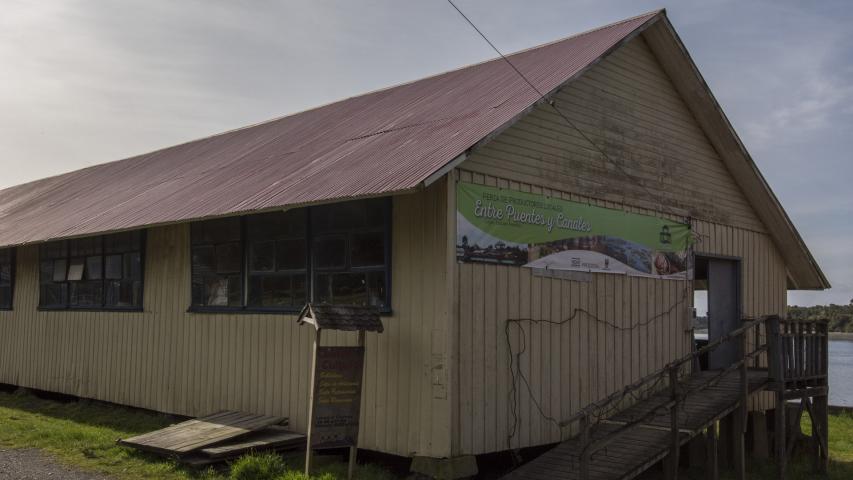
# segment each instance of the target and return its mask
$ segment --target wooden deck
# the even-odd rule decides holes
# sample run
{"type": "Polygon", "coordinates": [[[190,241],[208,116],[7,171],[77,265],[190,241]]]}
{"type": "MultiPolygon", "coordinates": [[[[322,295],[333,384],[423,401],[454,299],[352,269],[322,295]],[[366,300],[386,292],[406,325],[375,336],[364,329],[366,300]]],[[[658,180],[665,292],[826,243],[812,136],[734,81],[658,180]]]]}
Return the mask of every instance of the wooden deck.
{"type": "MultiPolygon", "coordinates": [[[[637,426],[619,434],[613,442],[591,456],[588,478],[597,480],[628,479],[635,477],[668,455],[671,448],[672,436],[670,432],[671,418],[669,410],[661,407],[670,401],[669,389],[660,392],[622,411],[591,428],[589,436],[592,442],[613,434],[625,425],[655,411],[659,412],[637,426]]],[[[717,382],[684,399],[678,410],[679,441],[682,445],[695,436],[702,434],[703,430],[737,408],[743,397],[739,371],[732,371],[721,376],[717,382]]],[[[507,475],[506,479],[580,479],[580,459],[583,448],[580,438],[576,437],[562,443],[507,475]]],[[[694,373],[679,383],[687,391],[707,385],[721,375],[716,370],[694,373]]],[[[752,393],[766,388],[769,382],[767,370],[748,370],[748,391],[752,393]]]]}

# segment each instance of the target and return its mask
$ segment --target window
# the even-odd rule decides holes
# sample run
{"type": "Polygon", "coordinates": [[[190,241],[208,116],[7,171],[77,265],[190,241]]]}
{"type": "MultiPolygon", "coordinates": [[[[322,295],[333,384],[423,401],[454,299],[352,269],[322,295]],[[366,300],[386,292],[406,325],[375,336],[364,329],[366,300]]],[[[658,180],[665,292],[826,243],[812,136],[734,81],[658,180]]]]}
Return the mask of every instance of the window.
{"type": "Polygon", "coordinates": [[[243,303],[242,275],[243,269],[242,222],[240,218],[234,217],[194,223],[191,228],[192,256],[192,304],[198,306],[241,307],[243,303]]]}
{"type": "Polygon", "coordinates": [[[369,305],[385,308],[390,306],[388,295],[388,232],[386,225],[388,214],[388,202],[382,199],[376,199],[323,206],[312,209],[312,236],[314,301],[318,303],[369,305]]]}
{"type": "Polygon", "coordinates": [[[8,310],[12,309],[15,261],[14,250],[10,248],[0,249],[0,310],[8,310]]]}
{"type": "Polygon", "coordinates": [[[142,267],[143,236],[141,231],[135,231],[109,235],[51,242],[40,247],[40,307],[48,309],[76,308],[89,309],[138,309],[142,307],[143,274],[142,267]]]}
{"type": "Polygon", "coordinates": [[[377,199],[342,203],[325,206],[199,222],[192,224],[192,308],[200,310],[296,311],[311,298],[318,303],[374,305],[386,310],[390,308],[389,280],[390,274],[390,199],[377,199]]]}
{"type": "Polygon", "coordinates": [[[247,216],[248,262],[248,306],[258,308],[299,308],[304,305],[307,298],[307,276],[306,213],[304,208],[283,213],[275,213],[247,216]]]}

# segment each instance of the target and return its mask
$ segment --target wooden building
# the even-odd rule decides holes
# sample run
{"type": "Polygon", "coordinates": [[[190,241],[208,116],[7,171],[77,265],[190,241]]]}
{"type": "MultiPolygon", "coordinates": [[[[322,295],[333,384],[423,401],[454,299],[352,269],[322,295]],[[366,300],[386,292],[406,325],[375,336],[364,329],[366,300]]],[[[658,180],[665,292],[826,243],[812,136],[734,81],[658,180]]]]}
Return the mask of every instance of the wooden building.
{"type": "MultiPolygon", "coordinates": [[[[733,304],[736,318],[785,313],[787,289],[828,289],[828,282],[714,99],[663,11],[636,17],[507,57],[528,80],[498,59],[201,140],[0,191],[0,382],[189,416],[229,409],[289,417],[293,429],[306,429],[312,330],[298,326],[294,317],[305,302],[372,304],[383,308],[385,333],[367,335],[360,447],[409,457],[454,458],[557,442],[574,433],[553,423],[692,351],[691,313],[696,281],[576,270],[561,275],[516,265],[460,261],[457,238],[459,185],[492,187],[689,225],[689,261],[727,260],[736,263],[733,304]],[[518,330],[507,321],[533,319],[518,330]]],[[[353,345],[355,334],[333,333],[323,341],[353,345]]],[[[772,402],[755,400],[753,409],[772,408],[772,402]]]]}

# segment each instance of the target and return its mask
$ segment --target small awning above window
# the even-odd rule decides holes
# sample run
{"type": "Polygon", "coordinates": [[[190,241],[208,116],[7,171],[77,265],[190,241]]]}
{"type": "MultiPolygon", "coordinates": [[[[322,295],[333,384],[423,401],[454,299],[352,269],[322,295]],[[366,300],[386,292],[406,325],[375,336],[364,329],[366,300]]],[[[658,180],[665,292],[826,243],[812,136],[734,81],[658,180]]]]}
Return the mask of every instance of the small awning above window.
{"type": "Polygon", "coordinates": [[[335,305],[323,304],[309,304],[302,309],[297,320],[300,325],[306,323],[313,325],[317,330],[326,329],[348,331],[372,331],[380,333],[384,330],[380,317],[380,310],[374,306],[335,305]]]}

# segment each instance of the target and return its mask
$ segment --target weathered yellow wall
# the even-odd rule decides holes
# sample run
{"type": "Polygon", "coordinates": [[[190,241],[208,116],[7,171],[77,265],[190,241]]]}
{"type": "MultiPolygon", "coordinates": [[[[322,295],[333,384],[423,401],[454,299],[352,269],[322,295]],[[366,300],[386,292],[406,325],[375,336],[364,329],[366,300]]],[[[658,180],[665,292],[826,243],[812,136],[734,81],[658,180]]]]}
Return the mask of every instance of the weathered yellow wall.
{"type": "MultiPolygon", "coordinates": [[[[459,180],[578,201],[605,207],[684,220],[690,217],[700,241],[695,252],[743,258],[743,314],[753,316],[785,312],[786,292],[784,263],[762,224],[641,36],[619,49],[556,95],[556,105],[586,135],[622,167],[617,169],[548,106],[544,104],[471,155],[456,173],[459,180]]],[[[692,282],[591,274],[588,282],[537,277],[525,268],[478,264],[460,264],[455,268],[459,286],[457,309],[459,335],[455,416],[460,419],[453,435],[453,454],[474,454],[555,442],[573,434],[573,428],[560,430],[544,417],[559,421],[690,351],[689,313],[693,300],[692,282]],[[527,334],[520,366],[531,389],[518,379],[518,429],[508,443],[512,424],[510,401],[511,379],[505,326],[507,319],[526,318],[559,322],[571,316],[579,308],[593,314],[577,313],[573,321],[560,325],[522,323],[527,334]],[[606,322],[623,328],[642,324],[634,329],[617,330],[606,322]]],[[[522,347],[519,330],[514,326],[509,333],[514,354],[522,347]]]]}
{"type": "MultiPolygon", "coordinates": [[[[304,432],[306,425],[312,331],[309,326],[298,327],[293,316],[250,314],[231,315],[187,313],[190,299],[189,227],[185,224],[148,229],[143,313],[83,312],[38,312],[38,247],[19,247],[14,312],[0,312],[0,382],[191,416],[202,415],[225,409],[289,416],[293,429],[304,432]]],[[[423,192],[395,197],[393,206],[392,299],[394,314],[383,318],[385,333],[367,335],[361,447],[403,455],[448,456],[450,432],[449,384],[444,377],[448,340],[447,244],[446,187],[443,181],[423,192]]],[[[354,334],[324,333],[324,344],[355,343],[354,334]]]]}

